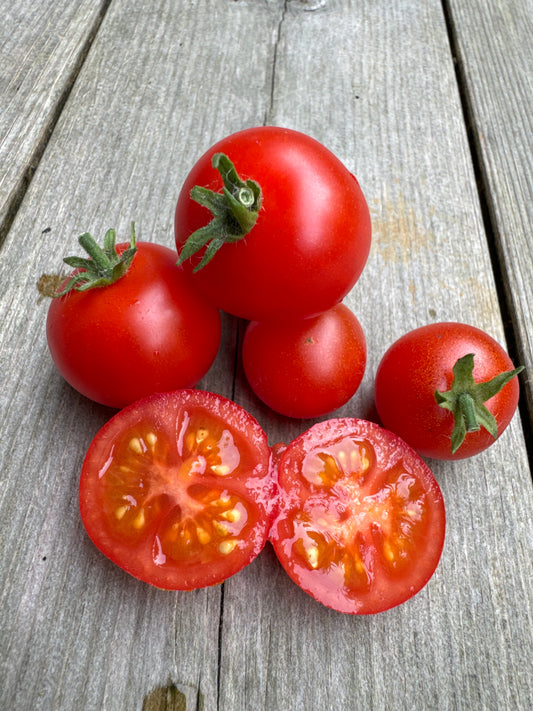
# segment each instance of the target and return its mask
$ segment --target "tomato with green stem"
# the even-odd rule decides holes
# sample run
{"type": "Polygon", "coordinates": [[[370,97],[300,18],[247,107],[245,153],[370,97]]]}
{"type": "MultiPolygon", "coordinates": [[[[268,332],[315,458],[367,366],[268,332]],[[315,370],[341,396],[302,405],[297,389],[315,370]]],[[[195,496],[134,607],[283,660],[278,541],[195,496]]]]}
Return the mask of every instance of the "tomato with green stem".
{"type": "Polygon", "coordinates": [[[130,243],[115,244],[116,238],[114,230],[107,231],[103,250],[87,232],[79,237],[80,243],[88,253],[88,258],[68,257],[64,261],[75,270],[49,305],[47,320],[47,341],[52,358],[59,371],[72,386],[86,397],[113,408],[120,408],[152,393],[195,386],[210,368],[218,352],[221,334],[220,312],[193,289],[182,269],[175,264],[177,256],[174,250],[158,244],[136,241],[133,226],[130,243]]]}
{"type": "Polygon", "coordinates": [[[293,418],[311,418],[328,414],[345,404],[356,392],[364,375],[366,363],[366,341],[360,322],[345,304],[338,304],[319,316],[293,321],[250,322],[246,328],[242,350],[243,366],[247,379],[256,395],[274,411],[293,418]]]}
{"type": "Polygon", "coordinates": [[[213,303],[226,312],[250,320],[264,321],[278,318],[295,319],[319,314],[339,303],[355,284],[367,262],[371,239],[371,222],[367,204],[357,180],[334,154],[316,140],[300,132],[280,127],[263,126],[240,131],[221,140],[201,156],[188,175],[179,194],[175,214],[175,238],[180,260],[197,288],[213,303]]]}
{"type": "Polygon", "coordinates": [[[375,398],[377,410],[383,425],[398,434],[424,457],[449,460],[462,459],[478,454],[492,445],[508,426],[517,408],[519,396],[518,374],[523,367],[515,368],[508,354],[490,335],[471,325],[453,322],[426,325],[407,333],[390,346],[378,366],[375,381],[375,398]]]}
{"type": "Polygon", "coordinates": [[[296,584],[322,604],[343,613],[366,615],[382,612],[403,603],[420,591],[432,577],[441,556],[445,533],[445,509],[441,491],[431,471],[421,458],[399,437],[371,422],[349,418],[327,420],[315,425],[280,451],[277,465],[279,492],[278,514],[269,535],[281,564],[296,584]]]}
{"type": "Polygon", "coordinates": [[[273,483],[270,451],[265,433],[255,419],[235,403],[219,395],[197,390],[183,390],[146,397],[120,411],[98,432],[89,448],[82,467],[79,491],[81,517],[89,537],[102,553],[131,575],[162,589],[189,590],[217,584],[239,571],[257,556],[266,542],[273,511],[273,483]]]}

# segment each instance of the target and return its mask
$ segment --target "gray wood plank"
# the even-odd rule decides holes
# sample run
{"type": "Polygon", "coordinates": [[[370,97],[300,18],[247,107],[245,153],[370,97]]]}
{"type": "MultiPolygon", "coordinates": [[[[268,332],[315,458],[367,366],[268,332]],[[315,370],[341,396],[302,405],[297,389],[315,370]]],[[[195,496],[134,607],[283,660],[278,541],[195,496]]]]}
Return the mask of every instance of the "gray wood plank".
{"type": "MultiPolygon", "coordinates": [[[[221,587],[182,595],[157,591],[126,576],[100,556],[86,538],[78,514],[76,481],[89,440],[112,413],[79,397],[57,376],[47,352],[44,328],[47,304],[40,300],[35,285],[41,274],[58,272],[64,252],[77,252],[77,234],[87,229],[100,238],[110,225],[127,236],[131,219],[136,221],[139,238],[173,244],[173,212],[179,188],[198,151],[245,124],[262,124],[270,96],[270,74],[280,3],[258,5],[204,1],[195,3],[162,0],[134,7],[128,1],[112,3],[1,251],[0,426],[6,446],[0,452],[0,534],[5,552],[0,578],[1,678],[1,708],[112,710],[139,709],[155,689],[174,684],[187,701],[187,708],[216,709],[221,587]]],[[[232,391],[235,331],[229,319],[218,361],[201,385],[229,396],[232,391]]]]}
{"type": "Polygon", "coordinates": [[[503,286],[510,304],[512,320],[517,333],[519,359],[527,367],[523,379],[531,421],[533,424],[533,321],[531,310],[533,299],[533,244],[531,238],[533,219],[533,60],[533,1],[517,0],[512,3],[500,1],[487,4],[479,1],[464,3],[450,0],[451,19],[458,50],[458,63],[466,85],[468,107],[472,114],[474,138],[482,160],[482,173],[487,185],[486,195],[503,273],[503,286]]]}
{"type": "MultiPolygon", "coordinates": [[[[290,4],[280,29],[271,121],[307,131],[330,146],[358,176],[372,209],[374,242],[367,269],[346,301],[360,318],[368,338],[369,363],[361,391],[338,414],[372,416],[372,385],[377,362],[389,344],[407,330],[433,321],[458,320],[477,325],[505,343],[473,170],[442,10],[438,2],[345,3],[327,2],[310,14],[302,4],[290,4]]],[[[266,553],[245,572],[250,584],[243,591],[243,578],[225,583],[221,696],[223,708],[321,709],[330,708],[409,709],[526,709],[533,695],[531,668],[524,660],[532,650],[531,537],[528,528],[532,510],[530,475],[518,417],[497,445],[468,463],[430,463],[444,492],[448,515],[447,539],[441,564],[427,588],[405,605],[373,618],[351,619],[330,612],[312,601],[278,570],[272,554],[266,553]]],[[[294,437],[309,424],[280,421],[259,404],[241,378],[235,394],[267,428],[273,440],[294,437]]]]}
{"type": "MultiPolygon", "coordinates": [[[[0,534],[4,548],[0,589],[2,707],[46,709],[139,709],[167,698],[206,710],[363,708],[374,709],[524,709],[533,692],[525,660],[531,647],[531,544],[528,526],[533,512],[527,459],[518,418],[493,449],[467,463],[433,465],[448,508],[448,533],[443,559],[431,584],[409,603],[382,615],[361,619],[336,614],[316,604],[287,578],[268,547],[252,565],[220,587],[184,595],[156,591],[127,577],[98,554],[85,538],[77,510],[77,477],[86,446],[111,412],[77,396],[54,371],[45,347],[44,326],[46,303],[39,301],[34,285],[41,273],[57,271],[60,254],[73,249],[78,232],[88,228],[99,236],[111,225],[124,235],[135,218],[141,238],[172,244],[173,207],[182,181],[192,161],[215,140],[234,130],[266,121],[304,130],[328,145],[357,174],[373,212],[374,244],[367,269],[347,300],[365,327],[369,346],[368,370],[361,390],[339,414],[373,416],[372,383],[379,358],[391,341],[407,330],[432,320],[458,319],[475,323],[503,341],[503,332],[440,2],[393,0],[387,4],[339,1],[287,2],[155,1],[145,8],[114,0],[0,253],[0,281],[8,287],[0,295],[0,426],[6,445],[0,449],[0,534]],[[454,248],[458,234],[467,236],[469,257],[454,248]]],[[[233,394],[233,362],[242,324],[228,317],[220,357],[201,385],[228,396],[233,394]]],[[[292,438],[310,424],[277,418],[256,402],[239,372],[234,398],[257,415],[273,441],[292,438]]]]}
{"type": "Polygon", "coordinates": [[[37,3],[31,2],[1,3],[0,46],[0,93],[2,100],[0,115],[0,242],[6,232],[13,212],[31,177],[66,96],[72,86],[91,40],[110,0],[100,0],[96,3],[89,0],[44,0],[37,3]]]}

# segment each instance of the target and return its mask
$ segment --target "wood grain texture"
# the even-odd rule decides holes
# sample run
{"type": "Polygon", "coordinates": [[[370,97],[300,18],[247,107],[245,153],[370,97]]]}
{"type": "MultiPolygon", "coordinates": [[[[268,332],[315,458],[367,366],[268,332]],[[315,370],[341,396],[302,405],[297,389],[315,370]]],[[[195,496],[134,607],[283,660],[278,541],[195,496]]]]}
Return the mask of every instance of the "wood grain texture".
{"type": "Polygon", "coordinates": [[[38,3],[23,2],[13,3],[1,2],[2,18],[0,25],[0,93],[2,100],[0,115],[0,242],[4,236],[18,202],[32,176],[58,115],[75,79],[88,47],[110,0],[95,2],[84,0],[62,0],[56,1],[44,0],[38,3]]]}
{"type": "Polygon", "coordinates": [[[531,421],[533,423],[533,321],[531,313],[533,298],[533,241],[531,237],[533,219],[533,66],[533,1],[521,0],[511,3],[501,1],[488,4],[478,0],[468,3],[451,0],[449,4],[458,51],[458,62],[466,85],[468,105],[472,115],[472,130],[482,161],[481,170],[487,186],[486,198],[495,232],[496,245],[502,270],[502,286],[511,305],[511,317],[517,333],[519,361],[527,367],[523,377],[531,421]]]}
{"type": "MultiPolygon", "coordinates": [[[[432,321],[459,320],[479,325],[504,343],[483,223],[443,16],[438,2],[382,3],[327,3],[313,14],[290,2],[280,30],[271,121],[309,132],[330,146],[357,175],[372,208],[374,244],[366,271],[346,301],[362,321],[369,342],[369,363],[362,389],[338,414],[371,415],[373,375],[384,349],[403,332],[432,321]]],[[[355,620],[336,615],[310,600],[281,574],[273,576],[273,557],[263,556],[241,576],[225,584],[221,696],[223,708],[351,708],[396,709],[521,708],[531,696],[529,670],[511,660],[509,641],[531,651],[531,605],[529,569],[532,555],[528,530],[532,500],[528,462],[523,452],[518,463],[513,452],[523,450],[518,419],[502,444],[466,465],[432,464],[446,500],[448,515],[447,543],[439,569],[427,588],[406,605],[374,618],[355,620]],[[246,610],[258,616],[257,629],[249,623],[246,610]]],[[[291,423],[271,416],[251,395],[243,380],[237,383],[236,396],[264,423],[273,440],[294,437],[310,423],[291,423]]]]}
{"type": "MultiPolygon", "coordinates": [[[[386,3],[331,0],[296,1],[156,0],[147,6],[113,0],[0,252],[0,432],[0,537],[5,553],[0,564],[0,708],[113,711],[182,707],[207,711],[362,709],[376,710],[523,709],[533,696],[532,676],[525,660],[531,657],[531,476],[518,417],[494,447],[467,463],[430,463],[444,492],[448,515],[447,539],[442,560],[429,585],[406,605],[368,619],[340,615],[317,604],[287,578],[269,545],[254,563],[220,587],[187,594],[158,591],[130,578],[100,555],[84,535],[77,507],[77,480],[86,447],[112,412],[87,401],[62,382],[49,360],[44,331],[46,304],[34,288],[40,274],[58,271],[61,255],[76,249],[75,235],[87,229],[100,238],[111,225],[125,236],[134,218],[140,238],[173,244],[173,208],[188,167],[210,144],[234,130],[267,122],[303,130],[327,144],[358,177],[372,210],[374,241],[368,267],[346,301],[361,320],[370,347],[367,372],[359,393],[336,414],[374,417],[372,381],[381,354],[402,332],[431,321],[460,320],[475,323],[503,342],[503,331],[474,174],[441,4],[436,0],[392,0],[386,3]],[[467,240],[468,249],[457,250],[459,238],[467,240]]],[[[276,417],[253,398],[236,360],[244,324],[227,316],[219,357],[200,386],[235,399],[257,417],[273,442],[293,438],[311,424],[276,417]]]]}
{"type": "MultiPolygon", "coordinates": [[[[157,591],[126,577],[99,555],[85,536],[78,514],[77,481],[86,446],[112,412],[88,403],[64,384],[53,368],[47,352],[44,327],[47,306],[35,289],[40,275],[61,269],[61,256],[76,249],[76,235],[87,229],[100,239],[107,227],[116,226],[119,235],[128,233],[130,219],[137,220],[138,238],[173,243],[173,210],[181,183],[194,158],[214,141],[244,124],[262,124],[270,97],[271,65],[279,15],[272,3],[254,7],[234,3],[161,1],[139,7],[123,1],[112,3],[2,249],[0,310],[3,326],[0,336],[0,427],[7,446],[0,451],[0,533],[5,551],[1,580],[2,678],[0,707],[42,709],[140,709],[152,690],[174,684],[187,698],[187,708],[216,708],[221,587],[182,595],[157,591]]],[[[232,396],[236,326],[228,319],[219,359],[201,386],[232,396]]]]}

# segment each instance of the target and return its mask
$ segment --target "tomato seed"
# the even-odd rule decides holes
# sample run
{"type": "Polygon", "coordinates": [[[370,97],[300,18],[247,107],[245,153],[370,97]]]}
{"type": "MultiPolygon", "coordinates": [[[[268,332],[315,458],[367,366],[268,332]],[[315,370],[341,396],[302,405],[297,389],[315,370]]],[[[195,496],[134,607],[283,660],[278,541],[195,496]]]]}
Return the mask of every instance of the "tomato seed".
{"type": "Polygon", "coordinates": [[[209,533],[203,528],[199,526],[197,528],[197,536],[199,541],[202,545],[206,545],[207,544],[211,541],[211,537],[209,533]]]}
{"type": "Polygon", "coordinates": [[[134,528],[138,529],[142,528],[145,524],[145,518],[144,511],[142,508],[139,513],[134,520],[133,523],[134,528]]]}
{"type": "Polygon", "coordinates": [[[149,432],[146,436],[146,440],[151,449],[155,448],[154,447],[157,442],[157,436],[154,432],[149,432]]]}
{"type": "Polygon", "coordinates": [[[238,522],[241,518],[241,514],[239,510],[237,509],[231,509],[221,514],[221,517],[231,523],[236,522],[238,522]]]}
{"type": "Polygon", "coordinates": [[[227,555],[233,551],[237,545],[237,541],[235,539],[231,539],[221,542],[219,545],[219,550],[222,554],[227,555]]]}
{"type": "Polygon", "coordinates": [[[115,511],[115,517],[119,520],[121,520],[124,516],[125,515],[129,508],[127,505],[122,505],[124,506],[118,507],[115,511]]]}
{"type": "Polygon", "coordinates": [[[215,530],[219,535],[224,536],[228,534],[229,532],[228,528],[223,524],[215,520],[213,522],[213,526],[215,530]]]}
{"type": "Polygon", "coordinates": [[[211,466],[211,471],[215,474],[219,476],[226,476],[232,471],[228,465],[222,464],[218,464],[220,465],[215,465],[211,466]]]}
{"type": "Polygon", "coordinates": [[[319,550],[318,546],[312,546],[306,549],[306,556],[309,563],[313,569],[317,569],[318,565],[319,550]]]}
{"type": "Polygon", "coordinates": [[[133,437],[129,442],[129,446],[131,450],[138,454],[142,454],[144,450],[141,442],[139,438],[135,437],[133,437]]]}

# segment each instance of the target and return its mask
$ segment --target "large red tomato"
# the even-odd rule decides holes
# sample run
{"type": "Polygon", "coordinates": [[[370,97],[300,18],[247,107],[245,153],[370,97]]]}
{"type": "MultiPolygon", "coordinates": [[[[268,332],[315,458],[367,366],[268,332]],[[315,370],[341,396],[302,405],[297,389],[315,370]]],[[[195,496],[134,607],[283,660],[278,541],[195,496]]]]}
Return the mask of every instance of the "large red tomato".
{"type": "Polygon", "coordinates": [[[265,433],[253,417],[236,404],[218,395],[197,390],[186,390],[155,395],[141,400],[120,411],[98,432],[87,453],[81,473],[79,495],[81,516],[89,537],[106,556],[133,576],[164,589],[187,590],[217,584],[238,571],[259,554],[266,541],[270,525],[273,502],[273,481],[270,466],[270,452],[265,433]]]}
{"type": "Polygon", "coordinates": [[[279,456],[277,467],[279,483],[279,511],[270,534],[278,558],[289,575],[301,588],[323,604],[344,613],[371,614],[386,610],[406,601],[418,592],[432,576],[440,558],[445,536],[445,511],[441,491],[429,468],[401,438],[371,422],[347,418],[334,419],[317,424],[291,443],[279,456]]]}
{"type": "Polygon", "coordinates": [[[370,250],[371,226],[368,207],[357,180],[331,152],[316,140],[297,131],[274,127],[259,127],[241,131],[223,139],[207,151],[196,163],[187,177],[178,198],[175,215],[175,234],[178,251],[197,288],[215,305],[231,314],[251,320],[263,321],[275,318],[298,318],[319,314],[340,302],[353,286],[362,272],[370,250]],[[201,261],[209,259],[208,263],[197,269],[201,261]],[[194,232],[194,238],[184,247],[194,232]]]}
{"type": "MultiPolygon", "coordinates": [[[[174,250],[156,244],[140,242],[129,266],[121,277],[107,286],[95,286],[85,291],[72,291],[51,301],[47,318],[47,337],[50,353],[59,371],[72,386],[87,397],[107,406],[120,408],[148,394],[194,386],[206,373],[215,359],[220,344],[221,324],[219,311],[194,291],[182,269],[176,266],[177,255],[174,250]]],[[[123,255],[129,245],[124,243],[116,247],[117,256],[123,255]]]]}
{"type": "Polygon", "coordinates": [[[519,397],[519,384],[516,376],[521,368],[514,370],[512,361],[502,347],[490,336],[478,328],[466,324],[450,322],[427,325],[409,332],[396,341],[385,353],[377,370],[375,382],[375,394],[376,406],[383,425],[396,433],[423,456],[449,460],[470,457],[489,447],[508,425],[516,410],[519,397]]]}
{"type": "Polygon", "coordinates": [[[326,312],[317,316],[296,321],[252,322],[248,325],[244,337],[242,355],[245,374],[256,395],[275,411],[290,417],[301,418],[310,418],[322,416],[342,406],[354,395],[360,384],[364,374],[366,362],[366,340],[361,326],[355,315],[343,304],[338,304],[326,312]]]}

